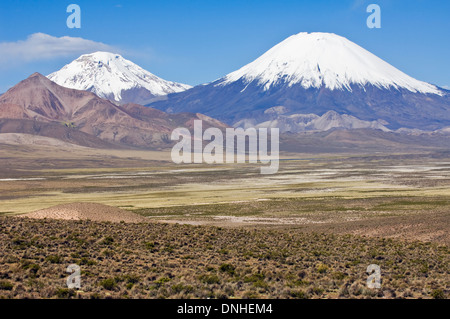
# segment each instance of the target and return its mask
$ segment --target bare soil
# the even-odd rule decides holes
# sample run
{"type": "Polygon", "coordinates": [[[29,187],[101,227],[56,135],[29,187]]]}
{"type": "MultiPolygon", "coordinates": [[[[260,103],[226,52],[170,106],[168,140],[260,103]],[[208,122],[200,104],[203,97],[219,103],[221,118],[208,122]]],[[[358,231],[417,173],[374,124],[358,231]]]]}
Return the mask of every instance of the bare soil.
{"type": "Polygon", "coordinates": [[[137,223],[146,221],[147,219],[137,214],[118,208],[96,203],[72,203],[68,204],[64,204],[33,212],[26,214],[20,215],[20,217],[39,219],[51,219],[74,220],[108,221],[109,222],[118,222],[137,223]]]}

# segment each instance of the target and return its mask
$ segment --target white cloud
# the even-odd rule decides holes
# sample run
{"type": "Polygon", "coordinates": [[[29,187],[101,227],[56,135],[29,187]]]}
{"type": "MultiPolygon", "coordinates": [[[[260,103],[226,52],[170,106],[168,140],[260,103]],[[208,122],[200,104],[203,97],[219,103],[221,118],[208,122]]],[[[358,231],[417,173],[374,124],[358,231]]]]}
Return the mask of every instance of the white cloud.
{"type": "Polygon", "coordinates": [[[366,0],[354,0],[351,6],[352,11],[353,10],[360,9],[365,4],[366,0]]]}
{"type": "Polygon", "coordinates": [[[443,85],[442,88],[449,90],[450,90],[450,86],[448,85],[443,85]]]}
{"type": "Polygon", "coordinates": [[[28,36],[26,40],[21,40],[14,42],[0,42],[0,66],[13,66],[19,64],[70,56],[76,54],[90,53],[96,51],[112,51],[116,52],[117,50],[110,46],[103,43],[76,37],[63,36],[58,38],[44,33],[35,33],[28,36]]]}

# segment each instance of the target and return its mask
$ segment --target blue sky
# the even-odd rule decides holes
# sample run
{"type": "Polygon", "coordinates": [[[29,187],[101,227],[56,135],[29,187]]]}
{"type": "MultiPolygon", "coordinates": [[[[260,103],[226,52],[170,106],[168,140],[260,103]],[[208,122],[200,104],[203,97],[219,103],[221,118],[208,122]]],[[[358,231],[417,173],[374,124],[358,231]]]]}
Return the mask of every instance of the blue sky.
{"type": "Polygon", "coordinates": [[[442,86],[450,86],[450,0],[340,0],[292,1],[286,0],[268,1],[264,0],[236,1],[193,0],[187,1],[168,0],[160,1],[115,0],[111,1],[12,0],[0,2],[0,93],[36,71],[46,75],[57,70],[83,53],[87,53],[100,49],[115,51],[153,73],[165,79],[195,85],[212,81],[252,61],[274,45],[291,35],[301,32],[332,32],[348,38],[408,74],[418,79],[442,86]],[[71,2],[81,6],[81,29],[69,29],[66,25],[66,8],[71,2]],[[365,25],[368,14],[365,9],[371,2],[381,6],[381,29],[370,29],[365,25]],[[65,36],[70,38],[58,39],[65,36]]]}

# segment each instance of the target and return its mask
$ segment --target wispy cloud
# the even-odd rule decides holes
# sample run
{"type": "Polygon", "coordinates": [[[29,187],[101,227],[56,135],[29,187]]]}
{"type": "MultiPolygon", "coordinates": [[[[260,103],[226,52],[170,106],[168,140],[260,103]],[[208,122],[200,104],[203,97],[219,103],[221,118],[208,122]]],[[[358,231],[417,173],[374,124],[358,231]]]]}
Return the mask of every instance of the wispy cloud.
{"type": "Polygon", "coordinates": [[[66,57],[76,54],[82,54],[97,51],[111,51],[118,52],[115,48],[103,43],[76,37],[62,36],[64,37],[56,37],[42,33],[35,33],[28,36],[26,40],[21,40],[14,42],[0,42],[0,66],[4,67],[20,65],[26,63],[57,58],[66,57]]]}
{"type": "Polygon", "coordinates": [[[354,10],[360,9],[360,8],[364,6],[367,1],[365,0],[354,0],[351,5],[351,9],[354,10]]]}

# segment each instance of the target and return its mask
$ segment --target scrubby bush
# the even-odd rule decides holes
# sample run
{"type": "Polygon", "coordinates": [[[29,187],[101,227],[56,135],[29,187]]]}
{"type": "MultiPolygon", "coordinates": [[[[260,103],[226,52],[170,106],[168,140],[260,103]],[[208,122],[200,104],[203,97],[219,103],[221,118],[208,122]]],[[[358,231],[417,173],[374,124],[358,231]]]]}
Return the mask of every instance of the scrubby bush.
{"type": "Polygon", "coordinates": [[[431,292],[431,296],[435,299],[444,299],[446,298],[445,295],[444,291],[441,289],[436,289],[431,292]]]}
{"type": "Polygon", "coordinates": [[[0,281],[0,290],[12,290],[14,286],[13,284],[7,281],[0,281]]]}
{"type": "Polygon", "coordinates": [[[201,275],[199,278],[201,281],[207,284],[216,284],[220,283],[220,278],[216,275],[208,275],[204,274],[206,275],[201,275]]]}
{"type": "Polygon", "coordinates": [[[230,275],[234,275],[235,273],[235,271],[236,267],[230,264],[222,264],[219,268],[220,271],[227,273],[230,275]]]}
{"type": "Polygon", "coordinates": [[[117,287],[117,283],[115,279],[113,278],[108,278],[101,281],[100,284],[104,289],[109,290],[113,290],[117,287]]]}
{"type": "Polygon", "coordinates": [[[62,298],[68,299],[66,298],[71,298],[77,295],[74,289],[62,288],[55,290],[55,295],[59,298],[64,299],[62,298]]]}

